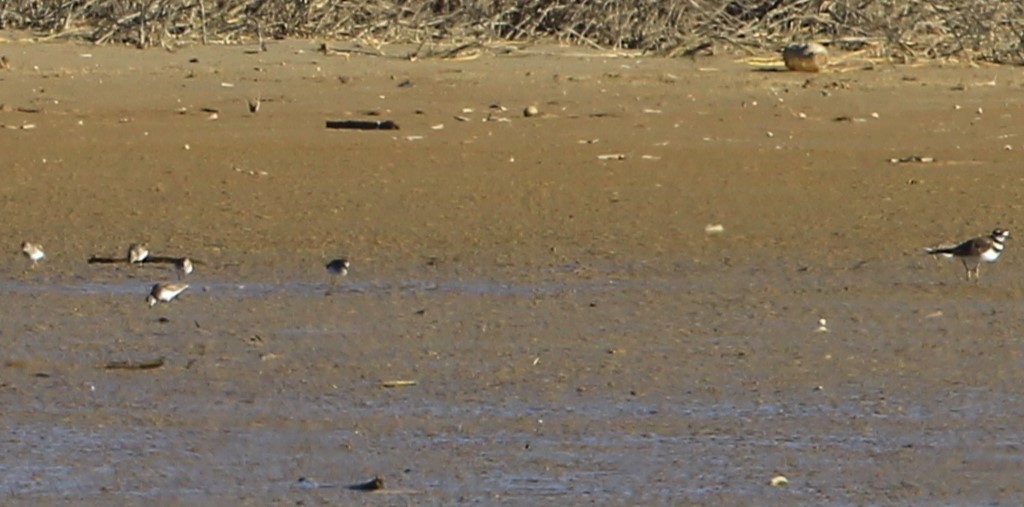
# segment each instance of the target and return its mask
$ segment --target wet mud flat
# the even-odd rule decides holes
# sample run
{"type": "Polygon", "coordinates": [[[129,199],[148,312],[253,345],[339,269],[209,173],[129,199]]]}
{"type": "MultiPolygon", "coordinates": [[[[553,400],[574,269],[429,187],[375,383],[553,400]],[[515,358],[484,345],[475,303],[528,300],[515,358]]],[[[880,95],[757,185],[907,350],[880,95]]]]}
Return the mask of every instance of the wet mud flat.
{"type": "Polygon", "coordinates": [[[149,499],[167,503],[296,503],[444,504],[466,502],[526,504],[563,502],[737,504],[1014,501],[1018,494],[1015,478],[1017,420],[1022,408],[1016,390],[1018,317],[1010,292],[977,288],[969,306],[928,293],[932,285],[904,277],[900,291],[881,293],[899,274],[880,279],[840,272],[825,274],[828,288],[807,276],[789,280],[787,292],[776,289],[783,272],[758,275],[728,268],[713,276],[685,270],[651,278],[590,282],[561,277],[547,282],[456,281],[363,281],[325,298],[318,282],[239,288],[215,284],[144,312],[140,294],[5,293],[5,299],[24,310],[4,320],[6,418],[11,437],[5,444],[5,481],[12,503],[69,500],[89,504],[149,499]],[[133,371],[104,369],[112,361],[163,357],[162,369],[133,371]],[[388,489],[372,494],[342,488],[380,474],[388,489]],[[791,480],[784,490],[767,485],[777,473],[791,480]],[[817,315],[829,315],[829,332],[816,332],[817,315]],[[310,490],[296,482],[305,476],[324,486],[310,490]],[[393,380],[413,380],[416,385],[386,388],[393,380]]]}
{"type": "Polygon", "coordinates": [[[1019,504],[1021,269],[1013,240],[998,264],[983,266],[980,283],[965,283],[958,264],[927,259],[920,248],[1002,227],[1015,230],[1019,205],[1020,69],[877,66],[811,76],[760,71],[726,59],[693,62],[545,52],[459,62],[325,57],[301,42],[286,42],[254,55],[232,47],[182,49],[175,53],[55,44],[10,44],[3,47],[14,67],[0,75],[3,102],[39,112],[2,111],[0,123],[36,127],[3,130],[0,145],[8,155],[0,232],[12,239],[9,260],[0,267],[3,422],[3,503],[320,504],[881,504],[1019,504]],[[148,286],[175,276],[163,267],[88,266],[88,257],[114,255],[135,241],[146,241],[158,255],[191,255],[204,260],[179,300],[146,309],[148,286]],[[394,120],[400,131],[328,132],[323,122],[355,117],[394,120]],[[340,254],[352,259],[352,272],[328,298],[323,262],[340,254]],[[48,257],[33,270],[15,249],[22,239],[43,243],[48,257]],[[106,369],[111,362],[159,359],[163,367],[145,370],[106,369]],[[343,486],[383,477],[385,490],[361,493],[343,486]],[[767,485],[779,473],[790,480],[786,489],[767,485]],[[249,114],[246,100],[259,95],[261,111],[249,114]],[[523,119],[525,106],[534,104],[541,114],[523,119]],[[331,487],[305,488],[300,476],[331,487]]]}

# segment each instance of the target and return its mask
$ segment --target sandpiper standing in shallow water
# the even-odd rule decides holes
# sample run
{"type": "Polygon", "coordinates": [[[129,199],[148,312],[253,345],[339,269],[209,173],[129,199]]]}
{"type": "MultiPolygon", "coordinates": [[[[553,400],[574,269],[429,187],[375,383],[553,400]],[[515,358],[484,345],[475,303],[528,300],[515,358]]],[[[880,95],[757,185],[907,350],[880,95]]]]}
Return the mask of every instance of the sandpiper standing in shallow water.
{"type": "Polygon", "coordinates": [[[147,244],[141,243],[136,243],[130,245],[128,250],[127,257],[129,264],[143,263],[150,254],[147,244]]]}
{"type": "Polygon", "coordinates": [[[22,253],[32,261],[32,269],[37,266],[39,261],[46,257],[41,245],[28,242],[22,242],[22,253]]]}
{"type": "Polygon", "coordinates": [[[348,260],[343,258],[333,260],[326,264],[325,269],[331,274],[341,276],[346,276],[350,265],[348,260]]]}
{"type": "Polygon", "coordinates": [[[190,287],[188,284],[174,283],[158,283],[153,286],[147,300],[149,307],[152,307],[159,302],[169,302],[190,287]]]}
{"type": "Polygon", "coordinates": [[[1006,240],[1010,238],[1010,232],[1004,229],[996,228],[988,235],[969,239],[955,246],[948,247],[926,248],[925,251],[929,254],[960,258],[967,272],[967,279],[979,279],[981,262],[991,263],[996,261],[1004,249],[1006,240]]]}
{"type": "Polygon", "coordinates": [[[190,258],[185,257],[176,261],[175,264],[177,271],[178,275],[178,279],[181,280],[184,276],[192,273],[194,269],[194,265],[190,258]]]}
{"type": "Polygon", "coordinates": [[[350,265],[348,259],[340,258],[331,261],[326,264],[325,268],[330,275],[333,275],[331,281],[330,287],[324,295],[331,295],[336,283],[337,278],[347,276],[350,265]]]}

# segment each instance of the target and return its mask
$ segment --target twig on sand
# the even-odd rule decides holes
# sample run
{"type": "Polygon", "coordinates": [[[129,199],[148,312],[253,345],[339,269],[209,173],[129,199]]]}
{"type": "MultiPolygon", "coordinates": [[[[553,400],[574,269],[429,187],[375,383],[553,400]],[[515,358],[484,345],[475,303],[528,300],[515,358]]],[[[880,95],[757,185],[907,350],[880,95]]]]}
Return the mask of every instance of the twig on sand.
{"type": "Polygon", "coordinates": [[[160,358],[138,361],[129,359],[127,360],[116,360],[110,361],[105,364],[104,369],[113,370],[111,369],[132,370],[147,370],[159,368],[163,366],[165,362],[165,357],[158,357],[160,358]]]}
{"type": "Polygon", "coordinates": [[[381,382],[381,386],[387,388],[404,387],[413,386],[417,385],[417,381],[413,380],[389,380],[381,382]]]}
{"type": "Polygon", "coordinates": [[[357,491],[376,491],[383,490],[385,487],[383,478],[378,476],[369,481],[346,486],[346,489],[357,491]]]}

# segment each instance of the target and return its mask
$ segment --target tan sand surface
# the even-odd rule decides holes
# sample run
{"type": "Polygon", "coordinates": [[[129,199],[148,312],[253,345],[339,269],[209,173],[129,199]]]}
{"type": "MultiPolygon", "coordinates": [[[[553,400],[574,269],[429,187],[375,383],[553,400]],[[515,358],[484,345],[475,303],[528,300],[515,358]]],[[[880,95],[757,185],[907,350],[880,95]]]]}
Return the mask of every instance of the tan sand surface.
{"type": "Polygon", "coordinates": [[[777,72],[723,57],[700,60],[639,58],[548,45],[487,52],[468,61],[402,58],[409,48],[383,48],[385,56],[320,54],[314,41],[278,41],[261,53],[248,46],[186,47],[171,51],[17,42],[0,45],[13,67],[0,73],[1,142],[0,231],[9,252],[0,269],[1,322],[2,504],[315,505],[633,505],[1022,504],[1022,258],[1013,239],[998,264],[982,266],[980,283],[966,282],[957,261],[929,259],[921,248],[1020,224],[1024,143],[1024,71],[1017,67],[902,66],[848,59],[821,75],[777,72]],[[147,242],[155,255],[201,260],[180,299],[147,310],[145,297],[151,284],[176,278],[169,265],[88,265],[89,256],[121,256],[132,242],[147,242]],[[394,120],[400,131],[328,130],[326,120],[394,120]],[[300,476],[337,487],[377,477],[386,480],[383,493],[300,487],[300,476]],[[325,261],[348,257],[353,267],[329,297],[325,261]],[[107,370],[107,362],[162,358],[166,364],[154,370],[107,370]],[[23,240],[42,243],[48,257],[34,270],[18,250],[23,240]],[[776,473],[790,479],[786,489],[767,485],[776,473]],[[414,380],[412,387],[381,387],[392,380],[414,380]],[[827,318],[829,332],[815,333],[818,318],[827,318]],[[913,155],[931,162],[890,163],[913,155]]]}

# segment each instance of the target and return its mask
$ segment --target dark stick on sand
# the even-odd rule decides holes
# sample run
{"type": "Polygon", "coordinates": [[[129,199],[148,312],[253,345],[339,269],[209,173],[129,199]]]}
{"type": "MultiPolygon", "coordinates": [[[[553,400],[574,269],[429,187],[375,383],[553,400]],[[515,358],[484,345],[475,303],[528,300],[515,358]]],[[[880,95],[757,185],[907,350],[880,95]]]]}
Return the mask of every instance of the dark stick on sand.
{"type": "Polygon", "coordinates": [[[376,491],[384,489],[384,479],[378,476],[371,480],[366,482],[346,486],[346,489],[357,491],[376,491]]]}
{"type": "MultiPolygon", "coordinates": [[[[180,257],[159,256],[150,255],[142,261],[141,261],[136,264],[175,264],[179,262],[184,258],[180,257]]],[[[128,263],[128,259],[121,257],[116,258],[112,257],[107,257],[93,256],[88,259],[88,263],[93,264],[119,264],[128,263]]],[[[198,260],[192,259],[193,264],[202,265],[205,263],[198,260]]]]}
{"type": "Polygon", "coordinates": [[[375,120],[327,120],[325,128],[332,129],[376,130],[399,130],[399,126],[394,121],[388,120],[379,121],[375,120]]]}
{"type": "Polygon", "coordinates": [[[155,359],[142,361],[126,360],[111,361],[106,364],[104,368],[107,369],[140,370],[144,370],[155,369],[163,366],[165,361],[163,356],[155,359]]]}
{"type": "Polygon", "coordinates": [[[93,256],[88,259],[88,263],[93,264],[107,264],[128,263],[128,259],[122,257],[118,258],[106,257],[93,256]]]}

